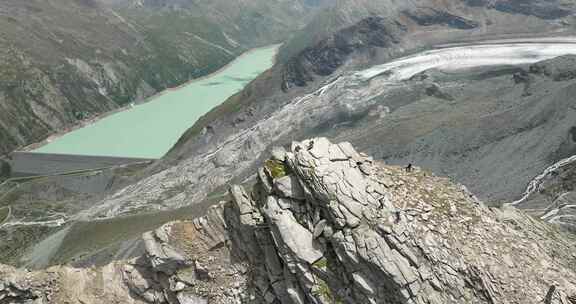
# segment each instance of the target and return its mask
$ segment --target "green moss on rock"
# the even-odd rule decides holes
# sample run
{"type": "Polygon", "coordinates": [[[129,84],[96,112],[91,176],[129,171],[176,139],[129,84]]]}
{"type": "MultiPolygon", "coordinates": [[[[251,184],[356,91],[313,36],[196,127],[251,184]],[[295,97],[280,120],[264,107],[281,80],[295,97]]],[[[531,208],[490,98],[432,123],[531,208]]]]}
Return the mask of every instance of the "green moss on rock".
{"type": "Polygon", "coordinates": [[[313,263],[313,266],[318,268],[325,269],[327,266],[328,260],[326,258],[322,258],[317,261],[313,263]]]}
{"type": "Polygon", "coordinates": [[[268,170],[273,178],[280,178],[285,176],[289,174],[288,169],[284,163],[280,161],[270,159],[265,162],[265,166],[268,170]]]}
{"type": "Polygon", "coordinates": [[[328,285],[324,280],[318,279],[317,287],[316,285],[315,287],[315,291],[312,292],[318,297],[321,297],[324,303],[339,304],[343,303],[342,299],[337,295],[333,293],[329,286],[328,285]]]}

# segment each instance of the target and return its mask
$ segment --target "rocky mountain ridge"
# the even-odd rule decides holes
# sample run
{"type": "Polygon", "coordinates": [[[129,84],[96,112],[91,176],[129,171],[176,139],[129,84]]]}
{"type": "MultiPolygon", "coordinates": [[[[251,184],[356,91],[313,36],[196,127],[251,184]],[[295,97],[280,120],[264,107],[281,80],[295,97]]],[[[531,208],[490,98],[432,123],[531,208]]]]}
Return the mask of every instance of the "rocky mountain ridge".
{"type": "MultiPolygon", "coordinates": [[[[76,266],[99,265],[140,255],[143,249],[137,236],[158,224],[192,214],[200,215],[223,196],[228,184],[250,185],[256,178],[255,171],[266,159],[271,146],[289,144],[293,141],[321,135],[335,140],[352,142],[358,148],[389,164],[402,166],[412,163],[462,183],[491,206],[513,201],[533,178],[552,163],[574,154],[573,126],[574,61],[568,56],[533,64],[525,63],[451,70],[439,68],[408,70],[410,77],[399,77],[389,68],[410,58],[430,55],[419,51],[428,44],[454,42],[458,45],[437,45],[439,50],[475,45],[462,37],[495,37],[476,46],[516,44],[550,43],[548,50],[561,50],[554,41],[571,38],[563,36],[542,38],[522,35],[528,22],[544,31],[560,33],[571,28],[571,16],[551,20],[514,14],[491,9],[455,10],[459,2],[448,1],[441,11],[483,24],[475,29],[458,29],[445,22],[432,25],[420,25],[397,10],[389,10],[396,18],[391,19],[385,14],[359,19],[353,18],[316,44],[310,45],[311,50],[303,62],[306,73],[322,67],[337,44],[346,52],[334,53],[343,63],[331,68],[331,74],[319,77],[314,71],[305,86],[291,86],[289,90],[282,90],[287,70],[286,62],[282,61],[220,107],[208,114],[189,130],[166,157],[140,174],[130,173],[122,186],[92,197],[80,191],[72,193],[66,185],[75,181],[29,183],[2,202],[12,208],[14,222],[25,217],[27,226],[12,226],[0,232],[0,237],[18,243],[21,247],[2,259],[7,263],[40,267],[71,262],[76,266]],[[65,219],[59,227],[34,225],[34,219],[47,215],[65,219]],[[504,33],[519,36],[512,39],[501,39],[504,33]],[[524,19],[514,27],[506,21],[524,19]],[[392,24],[390,20],[401,22],[406,28],[392,24]],[[47,212],[38,216],[36,206],[47,212]]],[[[539,201],[535,209],[553,208],[548,200],[539,201]]],[[[540,56],[540,49],[521,54],[540,56]]],[[[470,58],[456,53],[457,62],[470,58]]],[[[547,5],[536,0],[533,5],[547,5]]],[[[425,9],[422,14],[433,14],[425,9]]]]}
{"type": "Polygon", "coordinates": [[[348,143],[334,144],[322,137],[293,143],[288,152],[281,148],[276,149],[258,172],[258,181],[250,191],[238,185],[230,188],[231,200],[210,208],[206,216],[190,221],[172,222],[142,236],[147,254],[128,261],[119,261],[101,268],[72,268],[60,266],[43,271],[29,272],[1,266],[0,298],[5,303],[221,303],[519,303],[576,304],[576,260],[574,239],[516,210],[488,208],[464,188],[416,168],[408,173],[403,168],[387,166],[356,150],[348,143]]]}
{"type": "MultiPolygon", "coordinates": [[[[571,75],[570,56],[531,65],[484,67],[454,71],[422,70],[408,70],[408,78],[397,77],[379,66],[359,71],[336,73],[323,81],[281,92],[282,66],[278,65],[206,117],[186,134],[168,156],[141,174],[131,173],[122,186],[94,196],[68,189],[78,181],[31,182],[5,198],[2,206],[11,206],[12,215],[10,226],[0,231],[0,239],[19,244],[18,250],[8,247],[2,251],[2,261],[14,265],[37,267],[72,262],[76,265],[102,265],[118,258],[139,255],[142,248],[136,246],[138,235],[165,221],[192,214],[201,215],[206,207],[220,200],[228,183],[247,184],[254,180],[254,173],[272,145],[289,143],[294,140],[320,135],[351,142],[379,160],[398,165],[412,163],[462,183],[491,206],[511,202],[522,193],[529,181],[558,159],[573,155],[574,147],[570,131],[574,121],[571,103],[573,79],[553,75],[571,75]],[[61,227],[47,227],[40,224],[55,218],[60,219],[61,227]]],[[[539,201],[538,209],[546,209],[550,204],[548,200],[539,201]]],[[[383,65],[389,67],[406,61],[399,59],[383,65]]],[[[110,174],[105,172],[95,179],[107,180],[110,174]]],[[[522,43],[523,39],[512,39],[511,44],[522,43]]],[[[558,43],[549,48],[538,48],[558,50],[558,43]]],[[[506,41],[486,42],[488,46],[506,41]]],[[[358,53],[352,53],[352,61],[358,53]]]]}

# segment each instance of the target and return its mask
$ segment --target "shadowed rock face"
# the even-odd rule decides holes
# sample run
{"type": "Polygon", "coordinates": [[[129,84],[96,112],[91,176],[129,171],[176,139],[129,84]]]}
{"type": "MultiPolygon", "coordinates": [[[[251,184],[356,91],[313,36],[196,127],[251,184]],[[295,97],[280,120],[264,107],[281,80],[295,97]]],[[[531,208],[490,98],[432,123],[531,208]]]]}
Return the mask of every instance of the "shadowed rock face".
{"type": "Polygon", "coordinates": [[[476,28],[480,25],[476,22],[462,17],[456,16],[444,11],[440,11],[432,8],[422,8],[412,11],[405,11],[404,14],[413,20],[417,23],[422,26],[443,25],[458,29],[464,30],[468,30],[476,28]]]}
{"type": "Polygon", "coordinates": [[[306,49],[297,56],[291,59],[284,67],[282,88],[285,92],[294,86],[304,86],[309,82],[314,80],[314,76],[329,76],[344,64],[352,53],[373,48],[384,48],[391,47],[398,42],[401,35],[405,30],[401,24],[390,22],[381,17],[371,17],[363,20],[357,24],[339,31],[330,37],[324,40],[317,45],[306,49]]]}
{"type": "Polygon", "coordinates": [[[570,15],[571,11],[558,7],[558,1],[549,1],[534,5],[537,1],[515,0],[509,1],[498,1],[488,6],[502,12],[532,16],[544,19],[559,19],[570,15]]]}
{"type": "Polygon", "coordinates": [[[559,304],[576,303],[576,259],[574,242],[554,229],[513,209],[489,209],[462,187],[418,169],[406,173],[403,168],[386,166],[357,151],[348,143],[333,144],[322,137],[291,144],[289,151],[276,150],[272,160],[259,170],[257,184],[249,191],[237,185],[230,188],[231,200],[212,207],[204,217],[191,221],[173,222],[143,236],[146,254],[130,261],[117,262],[101,268],[75,269],[57,267],[44,271],[29,273],[0,266],[0,296],[12,303],[62,303],[63,299],[74,302],[81,299],[83,303],[277,303],[287,304],[302,303],[540,303],[559,304]]]}
{"type": "Polygon", "coordinates": [[[557,19],[569,16],[572,12],[568,9],[560,7],[560,1],[549,1],[527,0],[501,0],[497,1],[481,0],[462,0],[468,5],[474,7],[483,7],[497,10],[503,12],[515,14],[520,14],[545,19],[557,19]]]}

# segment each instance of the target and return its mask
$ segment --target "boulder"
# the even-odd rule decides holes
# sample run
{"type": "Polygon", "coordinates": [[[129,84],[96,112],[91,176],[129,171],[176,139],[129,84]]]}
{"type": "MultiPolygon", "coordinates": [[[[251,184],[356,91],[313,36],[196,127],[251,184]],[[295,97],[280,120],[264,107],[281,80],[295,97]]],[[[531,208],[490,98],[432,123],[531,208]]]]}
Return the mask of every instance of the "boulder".
{"type": "Polygon", "coordinates": [[[147,257],[150,261],[152,267],[155,271],[164,273],[167,275],[172,275],[179,269],[186,265],[188,262],[185,256],[177,250],[168,244],[168,233],[169,226],[162,226],[155,231],[146,233],[142,236],[146,250],[147,257]]]}

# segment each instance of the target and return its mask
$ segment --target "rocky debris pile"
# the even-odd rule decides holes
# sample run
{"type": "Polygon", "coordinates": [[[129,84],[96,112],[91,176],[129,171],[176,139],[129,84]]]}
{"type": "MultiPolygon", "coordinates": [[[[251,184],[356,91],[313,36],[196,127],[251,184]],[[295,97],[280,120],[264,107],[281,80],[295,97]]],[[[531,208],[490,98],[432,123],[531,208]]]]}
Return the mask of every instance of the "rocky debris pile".
{"type": "Polygon", "coordinates": [[[146,249],[146,255],[124,266],[125,282],[131,291],[147,303],[193,304],[214,303],[245,303],[249,298],[246,277],[248,267],[245,263],[238,261],[231,255],[232,251],[226,246],[227,242],[226,224],[223,215],[226,204],[222,203],[210,209],[206,216],[190,221],[175,222],[167,224],[153,232],[145,233],[143,237],[146,249]]]}
{"type": "Polygon", "coordinates": [[[421,26],[444,25],[454,28],[464,30],[468,30],[477,28],[481,25],[476,21],[467,19],[463,17],[454,15],[446,11],[438,10],[433,8],[427,7],[420,7],[413,10],[407,10],[402,13],[414,21],[421,26]]]}
{"type": "Polygon", "coordinates": [[[334,144],[322,137],[293,144],[289,151],[276,148],[257,174],[257,183],[249,188],[234,185],[230,189],[231,201],[218,204],[209,210],[206,216],[190,221],[173,222],[143,236],[146,254],[138,259],[115,263],[99,269],[74,269],[59,267],[36,273],[1,268],[0,299],[10,297],[7,303],[28,303],[17,299],[28,299],[30,303],[64,303],[82,299],[82,303],[154,303],[187,304],[267,303],[282,304],[317,303],[535,303],[576,304],[576,245],[554,228],[510,208],[489,210],[463,187],[419,169],[406,173],[403,168],[386,166],[357,151],[348,143],[334,144]]]}
{"type": "Polygon", "coordinates": [[[32,272],[7,266],[0,265],[0,304],[42,304],[53,303],[57,304],[76,303],[94,304],[99,303],[123,303],[130,304],[143,303],[141,300],[134,298],[122,280],[122,271],[123,263],[114,263],[98,269],[78,269],[62,266],[52,267],[43,271],[32,272]]]}
{"type": "Polygon", "coordinates": [[[0,303],[32,303],[36,299],[40,298],[42,295],[34,291],[38,290],[32,286],[25,276],[22,276],[23,273],[17,271],[13,268],[5,266],[1,266],[0,269],[0,275],[3,277],[0,281],[0,303]]]}
{"type": "Polygon", "coordinates": [[[233,303],[245,303],[256,296],[250,295],[247,281],[248,265],[232,256],[226,242],[225,222],[223,217],[225,204],[219,204],[209,210],[207,215],[193,221],[185,221],[168,223],[154,231],[145,233],[142,238],[146,250],[143,256],[127,261],[121,261],[99,268],[73,268],[65,266],[53,267],[43,271],[31,272],[0,265],[0,304],[12,304],[81,303],[85,304],[108,303],[129,304],[156,303],[182,304],[233,303]]]}
{"type": "Polygon", "coordinates": [[[53,303],[54,297],[54,292],[56,289],[58,277],[55,272],[51,271],[32,273],[14,268],[9,266],[0,265],[0,303],[4,304],[37,303],[53,303]]]}

